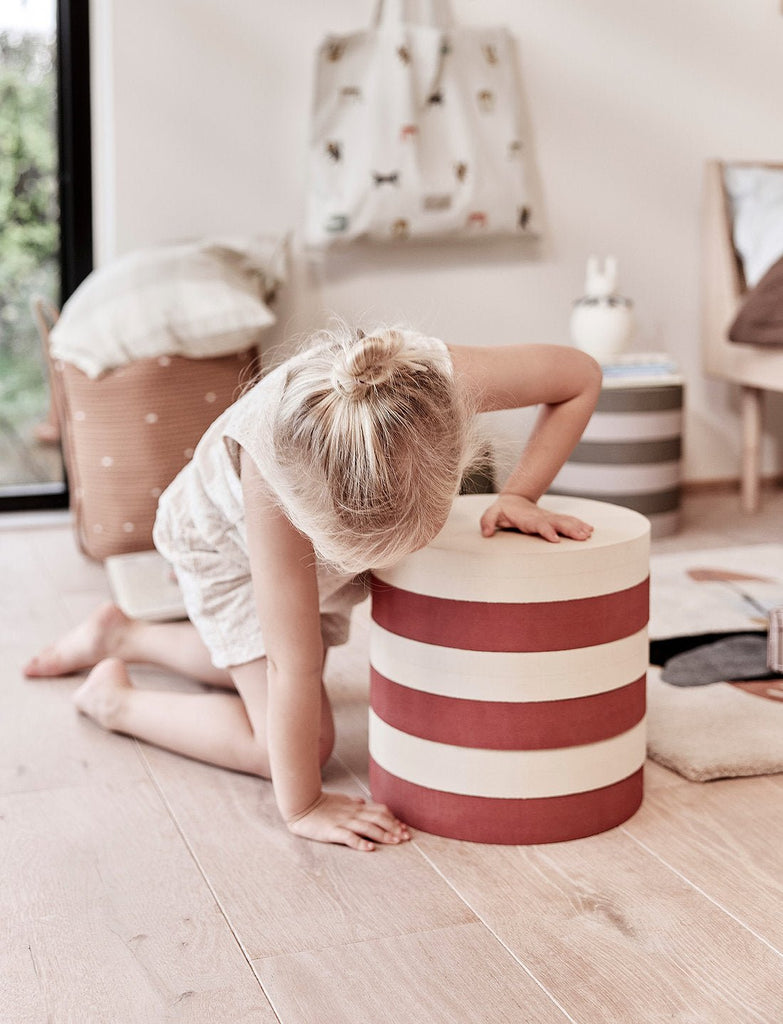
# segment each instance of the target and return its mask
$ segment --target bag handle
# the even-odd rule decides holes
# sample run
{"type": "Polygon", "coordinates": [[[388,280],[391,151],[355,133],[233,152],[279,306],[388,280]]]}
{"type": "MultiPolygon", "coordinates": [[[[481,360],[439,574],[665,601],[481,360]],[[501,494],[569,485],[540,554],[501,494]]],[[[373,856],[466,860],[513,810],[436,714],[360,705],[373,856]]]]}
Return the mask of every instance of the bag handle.
{"type": "Polygon", "coordinates": [[[405,23],[420,24],[442,29],[451,28],[455,23],[450,0],[377,0],[373,21],[373,28],[388,27],[405,23]]]}

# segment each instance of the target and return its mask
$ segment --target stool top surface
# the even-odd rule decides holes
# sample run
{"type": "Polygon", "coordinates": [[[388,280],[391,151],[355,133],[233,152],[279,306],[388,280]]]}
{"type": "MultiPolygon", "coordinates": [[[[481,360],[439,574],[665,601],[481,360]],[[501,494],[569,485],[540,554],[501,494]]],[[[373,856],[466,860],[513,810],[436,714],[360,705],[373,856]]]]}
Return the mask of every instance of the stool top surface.
{"type": "Polygon", "coordinates": [[[561,538],[558,544],[514,531],[500,531],[490,538],[482,537],[479,524],[482,513],[494,500],[493,494],[459,495],[443,529],[430,544],[389,568],[373,571],[376,578],[393,586],[420,593],[471,600],[529,600],[533,590],[537,600],[558,600],[572,596],[607,593],[636,585],[648,576],[650,523],[646,517],[630,509],[600,501],[557,495],[546,495],[538,502],[542,508],[578,517],[594,526],[594,533],[587,542],[561,538]]]}

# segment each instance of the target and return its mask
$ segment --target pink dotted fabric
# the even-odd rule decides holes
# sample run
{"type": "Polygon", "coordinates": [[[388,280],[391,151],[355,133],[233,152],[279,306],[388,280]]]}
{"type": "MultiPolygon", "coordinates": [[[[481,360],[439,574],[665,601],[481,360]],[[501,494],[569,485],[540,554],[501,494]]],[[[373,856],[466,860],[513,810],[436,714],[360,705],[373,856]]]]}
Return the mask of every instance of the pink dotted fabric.
{"type": "Polygon", "coordinates": [[[79,546],[86,555],[99,561],[111,555],[152,549],[152,531],[159,495],[191,457],[200,437],[213,420],[235,401],[256,370],[257,350],[252,349],[219,358],[191,359],[178,356],[141,359],[92,380],[71,364],[59,362],[54,375],[55,394],[64,427],[64,450],[79,546]]]}

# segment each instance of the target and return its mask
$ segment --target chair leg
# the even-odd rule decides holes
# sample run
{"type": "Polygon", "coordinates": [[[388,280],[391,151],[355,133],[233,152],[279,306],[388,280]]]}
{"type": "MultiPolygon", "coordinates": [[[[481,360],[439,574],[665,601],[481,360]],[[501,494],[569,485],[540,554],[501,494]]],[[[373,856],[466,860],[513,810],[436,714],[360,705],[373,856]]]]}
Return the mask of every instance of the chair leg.
{"type": "Polygon", "coordinates": [[[741,507],[744,512],[751,513],[758,511],[760,504],[760,461],[763,393],[762,389],[748,386],[741,386],[742,442],[741,487],[741,507]]]}

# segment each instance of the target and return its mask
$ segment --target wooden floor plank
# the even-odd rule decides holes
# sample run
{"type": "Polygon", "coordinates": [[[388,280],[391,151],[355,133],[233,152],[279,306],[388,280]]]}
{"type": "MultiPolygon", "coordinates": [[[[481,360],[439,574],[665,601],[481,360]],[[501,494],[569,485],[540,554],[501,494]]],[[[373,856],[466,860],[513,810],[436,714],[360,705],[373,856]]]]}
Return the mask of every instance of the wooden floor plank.
{"type": "Polygon", "coordinates": [[[0,792],[5,794],[90,784],[116,778],[121,781],[145,778],[146,772],[132,742],[107,733],[79,714],[72,702],[72,696],[84,676],[47,680],[27,680],[22,675],[22,667],[30,655],[28,647],[13,644],[6,647],[0,668],[0,792]]]}
{"type": "MultiPolygon", "coordinates": [[[[61,593],[52,583],[35,542],[35,531],[1,531],[0,536],[0,578],[3,582],[0,592],[0,635],[4,644],[26,644],[30,655],[65,629],[70,627],[71,623],[62,601],[61,593]]],[[[57,531],[63,543],[68,538],[57,531]]]]}
{"type": "Polygon", "coordinates": [[[644,772],[644,790],[645,794],[658,790],[680,785],[692,785],[681,775],[655,762],[648,758],[645,763],[644,772]]]}
{"type": "Polygon", "coordinates": [[[783,800],[779,789],[764,778],[746,778],[701,784],[694,784],[648,793],[640,812],[624,826],[626,832],[687,878],[783,953],[783,861],[779,842],[769,838],[783,836],[783,800]]]}
{"type": "Polygon", "coordinates": [[[3,979],[2,1020],[16,1024],[85,1021],[95,1024],[159,1024],[163,1021],[214,1024],[218,1021],[272,1022],[276,1020],[254,974],[164,808],[149,778],[130,782],[17,794],[0,798],[0,830],[3,868],[0,878],[0,897],[5,923],[1,954],[3,979]]]}
{"type": "Polygon", "coordinates": [[[29,531],[26,536],[32,547],[40,564],[46,567],[48,581],[58,592],[66,592],[95,589],[102,590],[106,588],[106,578],[102,563],[89,558],[78,549],[74,535],[70,528],[64,526],[57,530],[39,530],[29,531]]]}
{"type": "MultiPolygon", "coordinates": [[[[145,750],[152,772],[232,924],[253,959],[367,940],[472,921],[476,918],[412,846],[380,847],[370,853],[361,853],[333,845],[304,842],[290,834],[280,820],[269,782],[191,762],[148,746],[145,750]]],[[[327,767],[325,785],[347,792],[357,792],[351,779],[333,763],[327,767]]]]}
{"type": "MultiPolygon", "coordinates": [[[[22,674],[23,665],[36,653],[82,619],[88,600],[91,608],[108,593],[104,570],[77,553],[69,530],[61,526],[49,529],[0,532],[0,578],[7,582],[0,590],[0,621],[3,625],[3,658],[0,667],[0,792],[13,792],[57,786],[81,784],[90,780],[93,772],[106,772],[102,757],[107,746],[105,738],[92,734],[93,727],[78,716],[70,698],[85,674],[59,680],[26,680],[22,674]],[[72,607],[71,602],[82,599],[80,606],[72,607]]],[[[137,756],[131,752],[121,770],[143,772],[137,756]]]]}
{"type": "Polygon", "coordinates": [[[602,1024],[606,1022],[687,1021],[702,1024],[780,1024],[783,959],[657,859],[643,850],[619,829],[606,834],[575,842],[534,847],[482,847],[423,836],[416,840],[465,900],[579,1024],[602,1024]]]}
{"type": "MultiPolygon", "coordinates": [[[[280,824],[268,784],[192,763],[103,732],[75,712],[69,698],[78,681],[25,682],[20,667],[33,652],[80,618],[108,593],[102,569],[79,554],[67,526],[0,531],[0,795],[0,934],[3,950],[0,1019],[15,1024],[172,1021],[276,1020],[257,983],[262,977],[287,1023],[331,1020],[323,1008],[354,1019],[422,1020],[421,1005],[436,1020],[545,1021],[564,1016],[537,986],[531,996],[525,971],[473,912],[478,912],[559,1000],[577,1024],[673,1020],[680,1024],[781,1024],[781,960],[739,920],[778,942],[776,856],[783,843],[780,815],[769,811],[771,795],[783,796],[783,776],[699,786],[648,762],[645,805],[623,829],[574,844],[516,850],[463,844],[418,835],[416,845],[364,855],[296,840],[280,824]],[[164,805],[148,779],[146,757],[172,806],[164,805]],[[217,901],[203,879],[204,870],[217,890],[217,901]],[[255,959],[255,978],[240,946],[255,959]],[[171,814],[187,833],[188,850],[171,814]]],[[[334,759],[326,776],[335,789],[367,782],[368,604],[358,608],[351,644],[330,653],[326,675],[338,722],[338,752],[353,777],[334,759]]],[[[654,552],[765,541],[778,536],[783,491],[767,492],[761,515],[742,518],[734,495],[687,495],[682,533],[653,543],[654,552]]],[[[141,685],[192,688],[190,683],[147,670],[136,674],[141,685]]]]}
{"type": "Polygon", "coordinates": [[[369,792],[368,769],[368,719],[370,670],[369,665],[369,620],[370,604],[369,600],[354,608],[350,642],[346,645],[331,649],[326,661],[325,682],[335,712],[336,736],[335,752],[365,792],[369,792]]]}
{"type": "Polygon", "coordinates": [[[369,1021],[427,1024],[517,1024],[567,1024],[569,1019],[481,924],[476,923],[430,931],[257,961],[255,967],[282,1024],[310,1024],[315,1021],[331,1024],[365,1024],[369,1021]]]}

